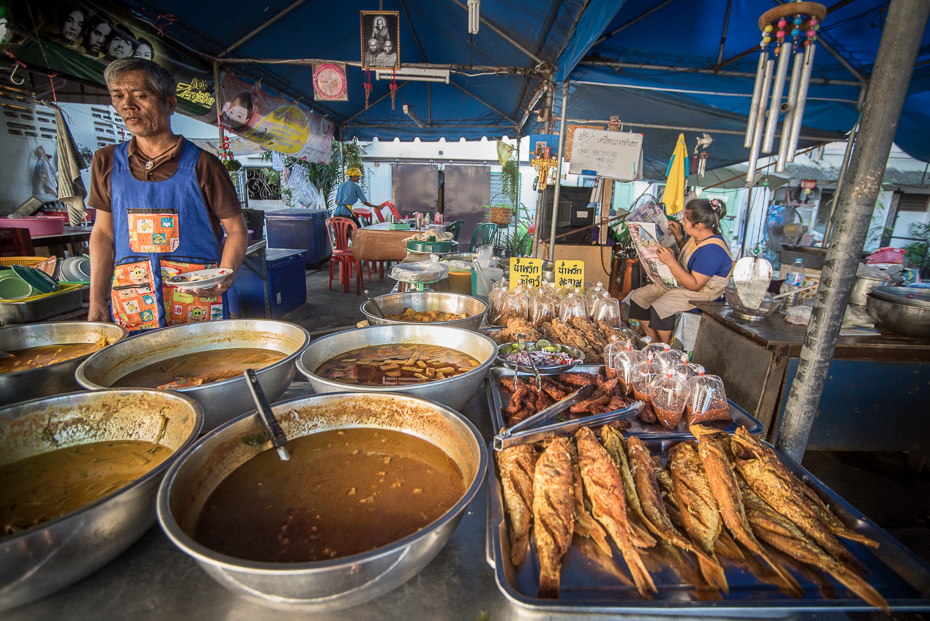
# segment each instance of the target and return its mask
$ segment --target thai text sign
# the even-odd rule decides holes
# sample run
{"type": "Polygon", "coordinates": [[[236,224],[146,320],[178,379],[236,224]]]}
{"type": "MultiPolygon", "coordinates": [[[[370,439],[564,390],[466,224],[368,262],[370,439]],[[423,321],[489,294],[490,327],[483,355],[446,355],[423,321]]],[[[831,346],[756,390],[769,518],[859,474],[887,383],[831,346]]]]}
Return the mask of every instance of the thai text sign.
{"type": "Polygon", "coordinates": [[[573,174],[585,174],[601,176],[622,181],[632,181],[642,177],[642,153],[643,135],[636,133],[598,130],[585,127],[577,127],[573,137],[569,172],[573,174]]]}
{"type": "Polygon", "coordinates": [[[512,290],[521,282],[526,286],[535,289],[542,285],[542,260],[531,258],[511,258],[510,263],[510,289],[512,290]]]}
{"type": "Polygon", "coordinates": [[[562,260],[556,261],[555,276],[555,281],[556,287],[560,289],[567,288],[571,289],[584,287],[584,262],[579,260],[572,261],[562,260]]]}

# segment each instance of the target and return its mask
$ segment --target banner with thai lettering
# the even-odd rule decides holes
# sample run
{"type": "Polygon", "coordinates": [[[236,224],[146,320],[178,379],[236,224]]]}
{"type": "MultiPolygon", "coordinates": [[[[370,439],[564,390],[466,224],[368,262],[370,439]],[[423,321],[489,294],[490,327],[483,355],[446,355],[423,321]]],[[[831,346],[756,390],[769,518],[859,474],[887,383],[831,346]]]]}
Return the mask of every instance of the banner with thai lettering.
{"type": "Polygon", "coordinates": [[[248,140],[269,149],[311,162],[326,164],[330,163],[331,149],[335,126],[333,122],[288,99],[272,95],[258,85],[225,71],[220,74],[220,83],[217,92],[218,104],[221,110],[219,122],[226,129],[248,140]]]}
{"type": "Polygon", "coordinates": [[[13,2],[11,21],[19,32],[37,34],[38,38],[13,45],[10,51],[19,60],[33,66],[45,67],[64,76],[90,81],[105,86],[104,69],[115,60],[130,57],[138,57],[152,60],[169,71],[176,81],[179,112],[215,124],[215,114],[210,114],[214,103],[212,67],[190,55],[169,41],[173,23],[173,17],[152,13],[147,20],[109,5],[102,11],[97,5],[74,0],[30,0],[26,2],[13,2]]]}
{"type": "Polygon", "coordinates": [[[528,258],[516,257],[510,259],[510,291],[521,285],[534,289],[540,287],[542,283],[542,260],[537,258],[528,258]]]}

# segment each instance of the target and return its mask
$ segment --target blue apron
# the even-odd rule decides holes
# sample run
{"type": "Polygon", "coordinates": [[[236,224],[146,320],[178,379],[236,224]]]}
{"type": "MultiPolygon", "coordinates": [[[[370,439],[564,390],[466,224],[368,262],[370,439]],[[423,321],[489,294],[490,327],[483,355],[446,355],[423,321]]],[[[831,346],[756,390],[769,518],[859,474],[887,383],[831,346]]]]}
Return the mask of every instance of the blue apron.
{"type": "Polygon", "coordinates": [[[194,170],[202,150],[182,138],[183,144],[177,172],[169,179],[157,182],[142,182],[133,177],[128,164],[128,142],[116,146],[111,180],[111,188],[115,251],[114,274],[111,287],[111,311],[114,322],[132,331],[146,330],[192,322],[208,321],[229,318],[224,298],[196,298],[164,282],[165,278],[183,273],[217,267],[222,256],[194,170]]]}

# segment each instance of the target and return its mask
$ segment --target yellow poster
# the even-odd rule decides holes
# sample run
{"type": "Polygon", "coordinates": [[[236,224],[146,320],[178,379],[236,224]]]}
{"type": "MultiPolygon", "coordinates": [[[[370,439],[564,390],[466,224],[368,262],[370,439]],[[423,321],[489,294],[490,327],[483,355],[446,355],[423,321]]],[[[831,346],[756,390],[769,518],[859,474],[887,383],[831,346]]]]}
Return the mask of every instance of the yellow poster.
{"type": "Polygon", "coordinates": [[[519,282],[533,289],[538,288],[542,283],[542,260],[537,258],[511,258],[510,263],[510,289],[513,290],[519,282]]]}
{"type": "Polygon", "coordinates": [[[571,289],[578,288],[583,289],[584,285],[584,262],[579,260],[572,261],[562,260],[556,261],[555,276],[555,283],[557,288],[562,289],[566,288],[571,289]]]}

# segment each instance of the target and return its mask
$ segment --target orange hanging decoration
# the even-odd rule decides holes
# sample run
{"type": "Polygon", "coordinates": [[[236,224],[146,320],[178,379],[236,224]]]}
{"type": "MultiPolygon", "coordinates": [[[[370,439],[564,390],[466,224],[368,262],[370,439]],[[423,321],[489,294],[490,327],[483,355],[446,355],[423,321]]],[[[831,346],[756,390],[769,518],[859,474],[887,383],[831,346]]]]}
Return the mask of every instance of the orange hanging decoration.
{"type": "Polygon", "coordinates": [[[365,109],[367,110],[369,107],[369,98],[373,87],[372,86],[370,73],[371,73],[370,69],[366,69],[366,77],[367,81],[364,85],[365,93],[365,109]]]}
{"type": "Polygon", "coordinates": [[[390,86],[390,90],[391,102],[392,111],[395,110],[395,98],[398,87],[396,81],[396,70],[392,67],[392,78],[390,86]]]}

